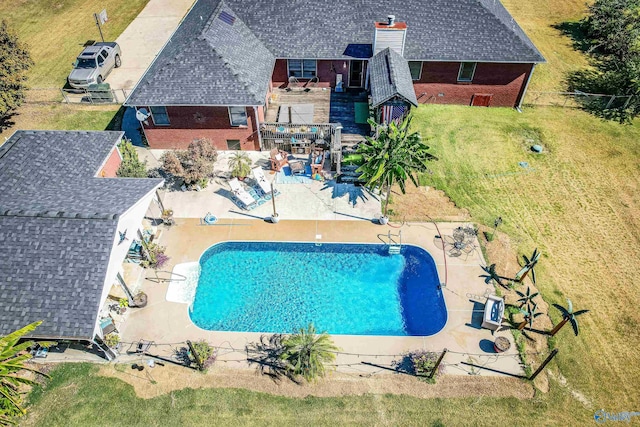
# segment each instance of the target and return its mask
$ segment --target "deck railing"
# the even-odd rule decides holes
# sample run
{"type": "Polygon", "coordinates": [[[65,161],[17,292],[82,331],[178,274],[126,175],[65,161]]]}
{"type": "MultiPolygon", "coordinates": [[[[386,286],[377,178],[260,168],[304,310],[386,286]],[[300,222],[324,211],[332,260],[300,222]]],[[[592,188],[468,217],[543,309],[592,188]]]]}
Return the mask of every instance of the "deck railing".
{"type": "Polygon", "coordinates": [[[336,132],[337,124],[326,123],[314,124],[278,123],[261,123],[260,128],[263,149],[268,150],[276,147],[282,150],[292,152],[292,149],[302,149],[305,145],[316,144],[325,144],[330,146],[333,150],[341,148],[340,139],[340,132],[336,132]]]}

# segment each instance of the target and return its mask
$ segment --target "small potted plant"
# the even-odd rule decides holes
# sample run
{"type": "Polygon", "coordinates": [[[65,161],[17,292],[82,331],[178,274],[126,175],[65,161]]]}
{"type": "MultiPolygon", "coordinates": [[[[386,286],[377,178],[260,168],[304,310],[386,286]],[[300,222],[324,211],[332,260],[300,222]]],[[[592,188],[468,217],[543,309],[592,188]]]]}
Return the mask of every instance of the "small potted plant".
{"type": "Polygon", "coordinates": [[[244,152],[239,151],[232,154],[228,160],[228,164],[232,177],[238,178],[240,180],[244,180],[249,174],[251,170],[251,166],[252,162],[248,155],[244,152]]]}
{"type": "Polygon", "coordinates": [[[127,298],[120,298],[118,301],[119,308],[118,310],[118,314],[124,314],[126,311],[127,307],[129,307],[129,302],[127,298]]]}
{"type": "Polygon", "coordinates": [[[171,209],[164,209],[161,214],[161,218],[164,224],[171,225],[174,223],[173,216],[173,210],[171,209]]]}
{"type": "Polygon", "coordinates": [[[118,345],[120,342],[120,336],[116,333],[110,333],[104,337],[104,343],[109,347],[115,349],[118,345]]]}

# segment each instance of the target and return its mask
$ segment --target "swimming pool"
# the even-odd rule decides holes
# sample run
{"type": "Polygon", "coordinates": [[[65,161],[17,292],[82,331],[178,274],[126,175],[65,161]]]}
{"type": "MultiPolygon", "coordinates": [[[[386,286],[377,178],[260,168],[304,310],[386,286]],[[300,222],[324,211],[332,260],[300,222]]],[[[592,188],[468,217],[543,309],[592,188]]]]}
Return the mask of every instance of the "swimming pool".
{"type": "Polygon", "coordinates": [[[428,252],[416,246],[403,245],[399,255],[389,255],[387,246],[368,244],[253,242],[224,242],[211,247],[203,253],[200,260],[201,272],[193,302],[190,307],[190,317],[197,326],[207,330],[249,332],[292,333],[312,321],[317,329],[332,334],[413,336],[433,335],[443,328],[447,320],[447,312],[434,261],[428,252]]]}

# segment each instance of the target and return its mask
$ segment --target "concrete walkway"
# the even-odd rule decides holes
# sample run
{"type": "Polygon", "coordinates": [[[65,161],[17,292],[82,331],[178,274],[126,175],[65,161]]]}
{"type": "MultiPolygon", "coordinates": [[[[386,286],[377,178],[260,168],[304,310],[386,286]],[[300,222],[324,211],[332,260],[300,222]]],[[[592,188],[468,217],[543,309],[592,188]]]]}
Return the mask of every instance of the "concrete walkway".
{"type": "Polygon", "coordinates": [[[147,5],[116,40],[121,47],[122,66],[114,70],[109,76],[107,80],[112,89],[121,89],[130,90],[134,87],[173,33],[193,3],[193,0],[150,0],[147,5]]]}
{"type": "MultiPolygon", "coordinates": [[[[511,332],[507,330],[495,332],[480,327],[486,297],[494,292],[493,286],[486,284],[480,276],[485,263],[477,241],[473,242],[475,250],[467,256],[444,259],[440,236],[450,236],[459,223],[439,223],[439,230],[432,223],[406,223],[401,227],[403,243],[420,246],[431,254],[435,262],[448,312],[448,320],[444,328],[436,334],[428,337],[404,336],[369,336],[333,335],[332,340],[345,352],[337,356],[338,372],[366,375],[384,370],[393,371],[394,361],[398,361],[405,352],[420,349],[438,352],[445,348],[449,350],[443,364],[445,373],[455,375],[521,375],[523,371],[511,332]],[[508,352],[497,354],[492,346],[497,336],[504,336],[512,343],[508,352]],[[467,364],[490,368],[481,369],[467,364]]],[[[218,226],[201,225],[197,219],[178,219],[173,227],[162,226],[159,243],[167,248],[170,263],[162,270],[171,271],[176,264],[198,261],[203,252],[213,244],[224,241],[293,241],[314,242],[319,234],[322,242],[382,243],[389,232],[398,233],[398,228],[377,225],[363,221],[282,221],[276,225],[254,220],[225,220],[218,226]]],[[[218,358],[229,368],[255,369],[247,364],[245,346],[260,339],[261,333],[208,331],[199,328],[190,320],[189,305],[167,301],[168,283],[156,283],[153,271],[147,271],[147,279],[141,288],[149,295],[149,304],[144,308],[131,310],[126,323],[119,326],[123,342],[134,343],[141,339],[162,343],[180,343],[188,339],[195,341],[203,338],[220,350],[218,358]]],[[[153,349],[154,354],[171,350],[171,346],[158,346],[153,349]]],[[[161,277],[169,277],[169,273],[159,273],[161,277]]]]}

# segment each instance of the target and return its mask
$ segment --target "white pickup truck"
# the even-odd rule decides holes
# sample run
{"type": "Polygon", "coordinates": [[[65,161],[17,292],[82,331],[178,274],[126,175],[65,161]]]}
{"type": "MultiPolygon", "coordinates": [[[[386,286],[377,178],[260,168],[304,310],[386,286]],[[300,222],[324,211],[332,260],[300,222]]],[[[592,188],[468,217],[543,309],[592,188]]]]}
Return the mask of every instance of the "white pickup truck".
{"type": "Polygon", "coordinates": [[[97,84],[101,83],[113,69],[121,66],[120,49],[118,44],[114,42],[98,42],[85,48],[77,58],[74,64],[74,68],[68,77],[68,82],[71,87],[80,89],[85,88],[92,84],[97,84]]]}

